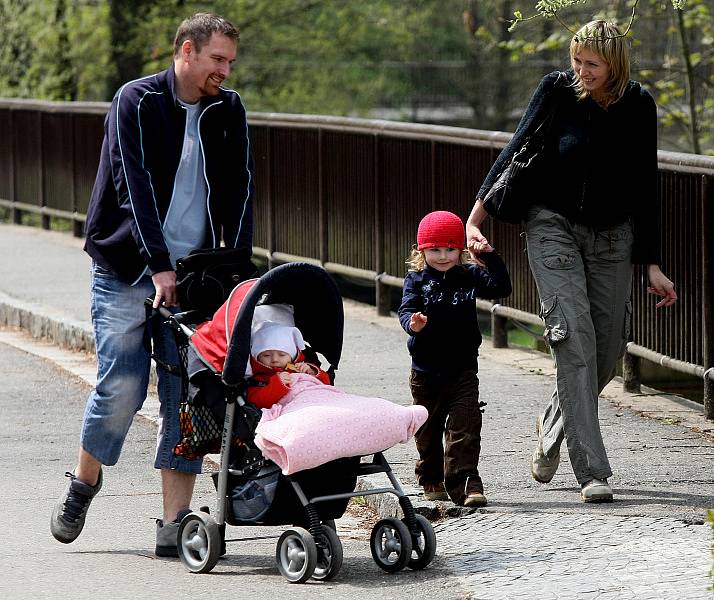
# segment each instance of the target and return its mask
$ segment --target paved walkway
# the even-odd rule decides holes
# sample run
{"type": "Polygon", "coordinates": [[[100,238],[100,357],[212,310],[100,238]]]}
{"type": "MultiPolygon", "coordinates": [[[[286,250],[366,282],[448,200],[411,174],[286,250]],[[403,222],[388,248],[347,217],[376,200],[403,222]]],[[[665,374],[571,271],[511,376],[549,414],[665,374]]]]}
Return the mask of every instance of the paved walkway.
{"type": "MultiPolygon", "coordinates": [[[[469,511],[444,503],[422,502],[413,477],[414,444],[398,445],[386,453],[391,464],[422,512],[435,520],[439,549],[434,571],[448,570],[458,580],[458,586],[445,588],[442,598],[712,598],[707,574],[711,565],[712,530],[704,521],[707,508],[714,508],[714,424],[703,420],[699,406],[678,397],[657,395],[654,391],[637,396],[624,394],[616,381],[605,390],[601,406],[603,433],[615,474],[612,481],[617,501],[609,505],[582,505],[566,455],[552,483],[542,486],[530,479],[527,461],[535,442],[534,419],[553,384],[553,367],[547,355],[511,349],[494,351],[486,341],[481,362],[482,398],[488,402],[484,422],[481,470],[490,504],[485,510],[469,511]]],[[[0,323],[12,326],[0,334],[0,341],[43,355],[91,382],[92,364],[76,354],[58,351],[54,344],[33,343],[10,329],[17,324],[73,348],[84,348],[91,338],[88,303],[89,259],[81,252],[81,243],[70,236],[0,224],[0,323]]],[[[406,382],[409,364],[404,335],[395,318],[376,317],[375,309],[346,300],[345,344],[337,384],[350,392],[380,396],[405,404],[411,402],[406,382]]],[[[148,401],[144,416],[154,419],[155,405],[148,401]]],[[[384,514],[394,509],[388,502],[379,508],[384,514]]]]}

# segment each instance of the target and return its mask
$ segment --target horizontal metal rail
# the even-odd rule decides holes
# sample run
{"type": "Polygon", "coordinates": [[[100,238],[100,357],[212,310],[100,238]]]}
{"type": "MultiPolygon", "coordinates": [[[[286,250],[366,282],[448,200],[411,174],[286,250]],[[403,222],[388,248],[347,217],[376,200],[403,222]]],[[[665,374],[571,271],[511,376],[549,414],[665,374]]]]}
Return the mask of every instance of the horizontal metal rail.
{"type": "MultiPolygon", "coordinates": [[[[376,310],[387,315],[396,289],[403,287],[405,262],[420,217],[437,208],[468,215],[474,195],[501,149],[513,137],[510,133],[370,119],[274,113],[248,113],[253,153],[256,166],[255,253],[270,265],[299,260],[323,266],[330,273],[374,285],[376,310]]],[[[626,356],[655,362],[676,371],[704,377],[704,402],[706,418],[714,419],[714,388],[710,367],[714,367],[714,234],[711,227],[714,222],[714,157],[658,151],[658,209],[662,227],[663,269],[675,282],[681,300],[662,317],[645,293],[645,271],[636,267],[633,297],[633,340],[626,356]]],[[[105,117],[110,104],[0,99],[0,203],[0,207],[11,210],[13,222],[22,222],[23,213],[40,215],[42,228],[49,228],[54,217],[71,220],[75,235],[81,235],[98,161],[105,117]]],[[[488,220],[483,231],[508,261],[515,292],[501,304],[478,301],[479,310],[490,311],[494,346],[507,345],[506,320],[540,327],[538,294],[530,273],[519,227],[488,220]]]]}
{"type": "Polygon", "coordinates": [[[13,201],[0,198],[0,206],[16,211],[26,212],[36,214],[76,221],[83,223],[86,222],[86,215],[75,211],[71,211],[42,206],[38,206],[21,202],[13,201]]]}
{"type": "MultiPolygon", "coordinates": [[[[254,254],[277,264],[292,262],[307,262],[324,268],[329,272],[355,278],[371,284],[377,281],[393,287],[403,287],[404,279],[383,274],[377,275],[376,273],[329,263],[321,264],[319,260],[281,253],[271,253],[263,248],[254,248],[254,254]]],[[[629,341],[625,349],[631,355],[642,358],[674,371],[714,381],[714,367],[707,369],[701,366],[664,355],[629,341]]],[[[476,305],[479,310],[508,319],[535,326],[542,326],[544,321],[537,315],[486,300],[476,298],[476,305]]]]}

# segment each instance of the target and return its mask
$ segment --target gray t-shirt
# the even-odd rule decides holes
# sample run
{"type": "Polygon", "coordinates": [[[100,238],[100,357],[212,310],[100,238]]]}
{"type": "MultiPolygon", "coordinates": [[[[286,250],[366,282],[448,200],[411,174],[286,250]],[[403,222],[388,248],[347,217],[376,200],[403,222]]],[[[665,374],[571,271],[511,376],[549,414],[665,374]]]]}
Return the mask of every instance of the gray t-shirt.
{"type": "Polygon", "coordinates": [[[206,235],[206,228],[208,211],[207,202],[207,186],[204,171],[204,162],[198,130],[198,121],[200,109],[199,103],[191,105],[180,102],[186,111],[186,125],[181,157],[175,178],[172,197],[163,226],[164,238],[170,253],[171,261],[174,267],[177,259],[187,255],[192,250],[203,246],[206,235]]]}

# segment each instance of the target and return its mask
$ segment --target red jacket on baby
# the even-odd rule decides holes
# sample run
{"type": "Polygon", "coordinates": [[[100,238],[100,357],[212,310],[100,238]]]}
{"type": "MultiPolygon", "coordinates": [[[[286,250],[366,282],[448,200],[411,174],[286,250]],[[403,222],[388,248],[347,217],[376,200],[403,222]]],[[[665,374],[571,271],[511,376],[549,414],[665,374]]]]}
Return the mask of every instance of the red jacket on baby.
{"type": "MultiPolygon", "coordinates": [[[[251,403],[260,408],[270,408],[289,392],[289,387],[282,382],[279,373],[284,372],[296,372],[293,367],[293,363],[289,363],[286,368],[273,368],[260,363],[251,355],[250,362],[253,373],[247,389],[247,398],[251,403]]],[[[324,384],[331,385],[331,380],[327,373],[312,363],[308,363],[317,373],[316,377],[324,384]]],[[[304,354],[300,351],[294,363],[304,362],[304,354]]]]}

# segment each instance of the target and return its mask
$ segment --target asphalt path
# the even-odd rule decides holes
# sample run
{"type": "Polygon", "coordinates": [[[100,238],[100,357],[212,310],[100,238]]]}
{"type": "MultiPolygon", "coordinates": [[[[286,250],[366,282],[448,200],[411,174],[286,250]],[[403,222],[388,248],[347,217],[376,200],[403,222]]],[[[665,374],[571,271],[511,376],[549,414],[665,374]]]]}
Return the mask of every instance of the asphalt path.
{"type": "MultiPolygon", "coordinates": [[[[148,419],[136,417],[118,465],[106,470],[104,487],[91,506],[84,531],[74,543],[64,546],[53,539],[49,531],[49,518],[55,502],[67,483],[63,473],[74,465],[83,409],[89,386],[52,363],[0,342],[0,374],[3,383],[0,398],[0,478],[2,482],[6,522],[0,553],[3,568],[0,577],[0,599],[172,599],[204,597],[275,598],[390,598],[459,598],[459,583],[439,560],[423,572],[405,571],[389,576],[372,561],[369,548],[369,531],[374,517],[367,509],[352,510],[336,524],[344,547],[344,564],[336,580],[326,583],[312,581],[302,585],[289,584],[278,572],[274,556],[277,539],[284,527],[228,527],[227,538],[247,540],[228,544],[228,553],[209,574],[190,574],[177,559],[159,559],[154,556],[155,520],[161,509],[159,472],[152,468],[156,428],[148,419]]],[[[215,495],[209,476],[198,477],[195,505],[215,506],[215,495]]]]}

